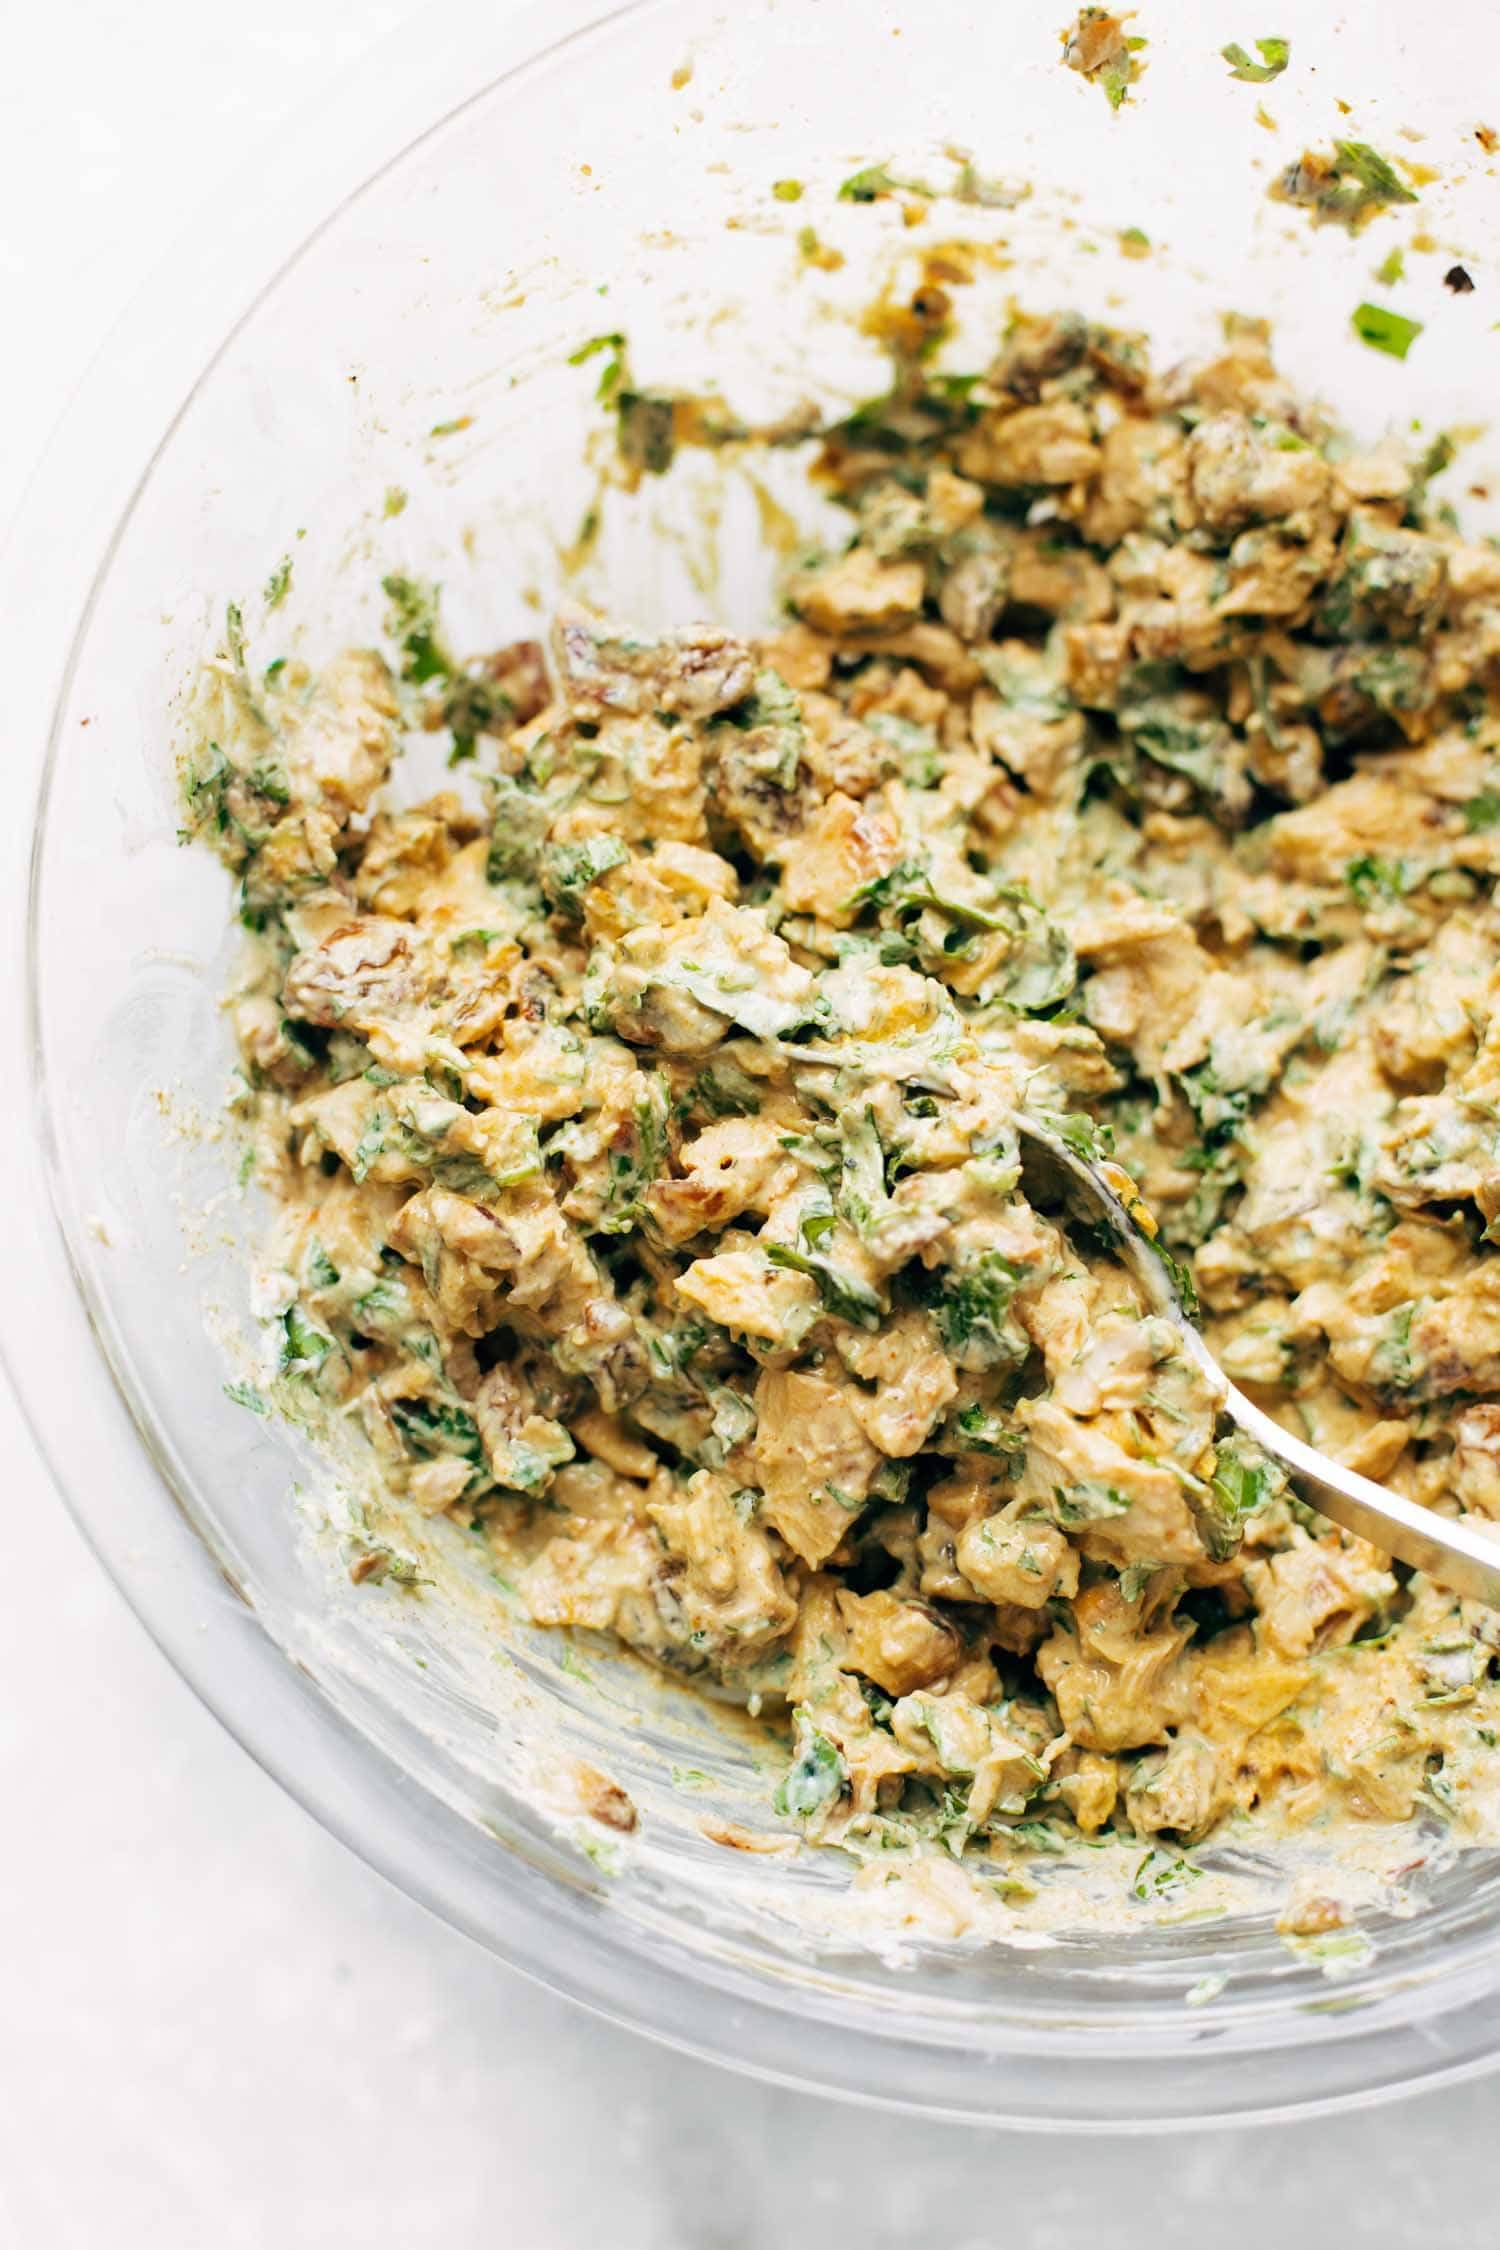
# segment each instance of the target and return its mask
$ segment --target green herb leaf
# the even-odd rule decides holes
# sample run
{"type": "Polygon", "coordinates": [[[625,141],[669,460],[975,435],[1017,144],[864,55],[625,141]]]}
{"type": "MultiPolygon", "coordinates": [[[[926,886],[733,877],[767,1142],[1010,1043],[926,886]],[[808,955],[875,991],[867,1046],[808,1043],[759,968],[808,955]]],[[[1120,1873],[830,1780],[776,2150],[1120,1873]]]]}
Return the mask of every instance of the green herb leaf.
{"type": "Polygon", "coordinates": [[[885,874],[860,885],[844,903],[844,911],[853,911],[868,905],[880,910],[889,908],[902,915],[931,910],[940,913],[960,927],[978,931],[1012,930],[1016,925],[1016,912],[997,912],[968,901],[951,898],[936,891],[929,872],[921,860],[903,860],[885,874]]]}
{"type": "Polygon", "coordinates": [[[1383,205],[1416,203],[1420,198],[1400,178],[1391,163],[1368,144],[1346,140],[1335,140],[1334,147],[1338,171],[1353,178],[1368,197],[1383,205]]]}
{"type": "Polygon", "coordinates": [[[883,1312],[881,1298],[863,1280],[820,1255],[804,1253],[782,1244],[767,1244],[765,1248],[766,1257],[773,1266],[802,1273],[815,1281],[825,1305],[830,1313],[854,1325],[873,1330],[879,1327],[883,1312]]]}
{"type": "Polygon", "coordinates": [[[294,1303],[282,1315],[283,1332],[278,1365],[282,1374],[316,1376],[334,1348],[333,1338],[311,1320],[299,1305],[294,1303]]]}
{"type": "Polygon", "coordinates": [[[1130,1885],[1131,1895],[1139,1900],[1170,1897],[1182,1891],[1188,1883],[1200,1878],[1206,1871],[1186,1858],[1153,1848],[1138,1865],[1130,1885]]]}
{"type": "Polygon", "coordinates": [[[1038,1113],[1038,1121],[1075,1155],[1085,1162],[1098,1162],[1110,1157],[1114,1147],[1114,1134],[1109,1125],[1095,1120],[1084,1112],[1038,1113]]]}
{"type": "Polygon", "coordinates": [[[340,1278],[340,1270],[314,1234],[308,1244],[308,1253],[301,1267],[308,1279],[308,1289],[337,1289],[337,1282],[340,1278]]]}
{"type": "Polygon", "coordinates": [[[1006,1826],[1003,1832],[1005,1837],[1030,1849],[1044,1854],[1059,1855],[1068,1851],[1068,1841],[1062,1832],[1050,1822],[1032,1819],[1017,1821],[1006,1826]]]}
{"type": "Polygon", "coordinates": [[[1208,1485],[1209,1500],[1195,1510],[1199,1532],[1212,1559],[1225,1562],[1239,1549],[1247,1520],[1285,1489],[1285,1477],[1250,1439],[1234,1434],[1216,1444],[1216,1466],[1208,1485]]]}
{"type": "Polygon", "coordinates": [[[620,332],[610,332],[590,339],[568,355],[568,365],[578,367],[600,354],[607,355],[597,384],[596,397],[602,403],[611,404],[625,377],[626,359],[626,339],[620,332]]]}
{"type": "Polygon", "coordinates": [[[1283,37],[1256,38],[1254,44],[1262,59],[1259,63],[1254,62],[1243,47],[1232,42],[1221,48],[1221,56],[1232,65],[1230,75],[1240,81],[1258,84],[1267,83],[1279,76],[1287,67],[1290,53],[1289,42],[1283,37]]]}
{"type": "Polygon", "coordinates": [[[797,1755],[773,1798],[774,1809],[783,1816],[806,1818],[840,1795],[847,1782],[847,1766],[837,1746],[826,1736],[810,1728],[799,1713],[800,1744],[797,1755]]]}
{"type": "Polygon", "coordinates": [[[543,893],[554,908],[573,921],[582,919],[584,893],[603,875],[628,860],[628,849],[616,836],[598,835],[575,844],[547,843],[539,854],[539,875],[543,893]]]}
{"type": "Polygon", "coordinates": [[[1355,309],[1352,320],[1355,331],[1366,344],[1401,360],[1405,359],[1412,343],[1421,332],[1424,324],[1366,301],[1355,309]]]}
{"type": "Polygon", "coordinates": [[[881,163],[866,167],[849,176],[838,188],[838,199],[861,203],[872,203],[881,197],[905,192],[930,197],[933,191],[919,182],[903,180],[894,175],[886,164],[881,163]]]}
{"type": "Polygon", "coordinates": [[[1173,1255],[1158,1238],[1142,1233],[1141,1238],[1163,1266],[1178,1295],[1184,1313],[1190,1319],[1196,1317],[1199,1307],[1199,1303],[1195,1280],[1190,1266],[1173,1255]]]}
{"type": "Polygon", "coordinates": [[[392,1401],[391,1418],[408,1450],[419,1457],[429,1459],[455,1455],[481,1470],[486,1467],[486,1457],[477,1424],[467,1410],[457,1405],[418,1398],[392,1401]]]}
{"type": "Polygon", "coordinates": [[[1335,142],[1330,157],[1307,151],[1278,178],[1270,191],[1273,197],[1311,210],[1316,223],[1335,222],[1354,232],[1376,213],[1391,206],[1418,202],[1416,194],[1403,182],[1390,162],[1366,143],[1342,140],[1335,142]]]}
{"type": "Polygon", "coordinates": [[[983,1405],[976,1403],[962,1409],[952,1424],[953,1440],[961,1450],[979,1453],[1002,1463],[1004,1475],[1015,1476],[1024,1468],[1026,1449],[1024,1433],[1009,1427],[983,1405]]]}
{"type": "Polygon", "coordinates": [[[1398,901],[1414,886],[1412,873],[1404,862],[1386,860],[1367,854],[1347,863],[1344,873],[1345,882],[1361,907],[1398,901]]]}
{"type": "Polygon", "coordinates": [[[1096,1479],[1079,1477],[1069,1487],[1055,1486],[1051,1498],[1051,1513],[1059,1528],[1075,1529],[1121,1516],[1129,1512],[1133,1504],[1128,1494],[1096,1479]]]}
{"type": "Polygon", "coordinates": [[[438,618],[438,586],[434,583],[392,573],[382,579],[382,588],[391,604],[385,629],[402,649],[401,678],[412,684],[455,677],[458,668],[442,641],[438,618]]]}
{"type": "Polygon", "coordinates": [[[598,1224],[601,1233],[616,1235],[631,1231],[644,1217],[644,1192],[660,1174],[667,1158],[668,1094],[655,1077],[648,1082],[648,1094],[635,1104],[628,1138],[616,1138],[609,1152],[608,1189],[598,1224]]]}
{"type": "Polygon", "coordinates": [[[1028,1277],[1025,1269],[997,1251],[986,1251],[964,1268],[944,1269],[931,1308],[945,1347],[958,1365],[975,1370],[1019,1365],[1028,1355],[1030,1343],[1009,1310],[1017,1290],[1028,1277]]]}

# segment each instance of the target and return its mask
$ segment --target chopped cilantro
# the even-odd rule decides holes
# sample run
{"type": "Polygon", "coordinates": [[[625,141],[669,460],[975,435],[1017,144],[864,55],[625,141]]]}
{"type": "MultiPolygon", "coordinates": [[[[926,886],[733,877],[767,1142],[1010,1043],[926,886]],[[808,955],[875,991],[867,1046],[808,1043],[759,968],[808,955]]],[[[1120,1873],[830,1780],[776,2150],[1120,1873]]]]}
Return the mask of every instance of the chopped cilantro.
{"type": "Polygon", "coordinates": [[[1488,832],[1500,826],[1500,791],[1482,791],[1462,806],[1465,829],[1472,833],[1488,832]]]}
{"type": "Polygon", "coordinates": [[[785,178],[774,182],[772,191],[777,200],[787,203],[795,203],[801,200],[804,190],[802,182],[791,178],[785,178]]]}
{"type": "Polygon", "coordinates": [[[1011,1314],[1012,1299],[1027,1277],[1026,1269],[994,1249],[983,1253],[966,1267],[943,1270],[931,1308],[945,1347],[959,1365],[973,1369],[1017,1365],[1028,1355],[1029,1341],[1011,1314]]]}
{"type": "Polygon", "coordinates": [[[921,860],[903,860],[883,875],[872,879],[856,888],[844,903],[846,912],[868,905],[880,910],[891,909],[899,915],[931,910],[941,914],[960,927],[977,931],[1011,930],[1015,925],[1015,913],[997,912],[979,904],[942,895],[934,887],[930,873],[921,860]]]}
{"type": "Polygon", "coordinates": [[[892,173],[887,164],[881,163],[865,167],[846,178],[838,189],[838,199],[860,203],[872,203],[882,197],[904,193],[930,198],[934,191],[920,182],[901,179],[892,173]]]}
{"type": "Polygon", "coordinates": [[[447,680],[455,676],[457,669],[441,638],[438,615],[439,588],[434,583],[392,573],[382,579],[382,588],[391,604],[385,628],[402,650],[402,678],[414,685],[436,679],[447,680]]]}
{"type": "Polygon", "coordinates": [[[606,355],[597,385],[596,396],[601,403],[612,404],[625,378],[626,362],[626,339],[620,332],[610,332],[590,339],[568,355],[568,365],[578,366],[601,354],[606,355]]]}
{"type": "Polygon", "coordinates": [[[394,1400],[390,1408],[391,1418],[408,1450],[421,1458],[438,1458],[454,1455],[469,1462],[475,1469],[485,1469],[486,1458],[477,1423],[466,1409],[456,1404],[419,1398],[394,1400]]]}
{"type": "Polygon", "coordinates": [[[1408,1301],[1393,1308],[1385,1317],[1384,1329],[1368,1358],[1368,1371],[1372,1386],[1382,1395],[1404,1392],[1412,1387],[1416,1371],[1412,1334],[1417,1308],[1416,1301],[1408,1301]]]}
{"type": "Polygon", "coordinates": [[[551,799],[529,779],[502,774],[486,777],[494,807],[486,877],[493,886],[512,879],[536,880],[541,848],[556,807],[551,799]]]}
{"type": "Polygon", "coordinates": [[[1355,232],[1378,212],[1391,206],[1414,203],[1420,199],[1401,179],[1390,162],[1364,142],[1336,140],[1331,155],[1308,150],[1274,182],[1271,193],[1276,199],[1310,209],[1316,223],[1333,222],[1355,232]]]}
{"type": "Polygon", "coordinates": [[[1068,1848],[1067,1837],[1052,1823],[1035,1818],[1010,1823],[1004,1830],[1005,1837],[1034,1851],[1056,1855],[1065,1853],[1068,1848]]]}
{"type": "Polygon", "coordinates": [[[1215,1561],[1227,1560],[1238,1550],[1246,1520],[1284,1488],[1286,1478],[1251,1441],[1234,1434],[1217,1444],[1214,1473],[1209,1481],[1210,1500],[1197,1511],[1198,1529],[1208,1551],[1215,1561]]]}
{"type": "Polygon", "coordinates": [[[811,1728],[799,1717],[800,1743],[796,1757],[773,1798],[774,1809],[783,1816],[806,1818],[840,1795],[847,1784],[847,1768],[839,1749],[829,1738],[811,1728]]]}
{"type": "Polygon", "coordinates": [[[1254,44],[1261,58],[1259,63],[1254,61],[1242,46],[1232,42],[1221,48],[1221,55],[1231,66],[1230,76],[1243,82],[1263,84],[1275,79],[1287,68],[1290,53],[1289,42],[1284,38],[1273,36],[1254,40],[1254,44]]]}
{"type": "Polygon", "coordinates": [[[582,919],[583,895],[601,876],[628,860],[628,849],[616,836],[598,835],[573,844],[549,843],[543,846],[538,861],[542,891],[554,909],[575,921],[582,919]]]}
{"type": "Polygon", "coordinates": [[[1110,1156],[1114,1146],[1114,1134],[1109,1125],[1095,1120],[1084,1112],[1039,1114],[1038,1121],[1077,1157],[1084,1162],[1096,1163],[1110,1156]]]}
{"type": "Polygon", "coordinates": [[[1344,880],[1360,906],[1366,908],[1377,903],[1391,903],[1399,900],[1414,886],[1413,875],[1404,862],[1384,860],[1374,855],[1366,854],[1347,863],[1344,873],[1344,880]]]}
{"type": "Polygon", "coordinates": [[[617,1128],[609,1153],[607,1192],[598,1223],[600,1232],[613,1235],[626,1233],[639,1224],[644,1212],[644,1192],[661,1173],[667,1158],[668,1101],[660,1080],[650,1079],[646,1096],[635,1103],[629,1126],[617,1128]]]}
{"type": "Polygon", "coordinates": [[[264,598],[267,608],[271,610],[278,608],[285,599],[292,583],[293,562],[289,554],[283,557],[271,574],[264,587],[264,598]]]}
{"type": "Polygon", "coordinates": [[[1002,1462],[1005,1475],[1017,1475],[1024,1465],[1026,1449],[1024,1434],[1007,1426],[994,1414],[981,1404],[976,1403],[963,1409],[953,1422],[953,1439],[961,1450],[975,1452],[1002,1462]]]}
{"type": "Polygon", "coordinates": [[[1092,1478],[1078,1477],[1069,1487],[1055,1486],[1051,1498],[1051,1511],[1058,1526],[1064,1529],[1076,1529],[1127,1514],[1133,1505],[1129,1495],[1117,1488],[1092,1478]]]}
{"type": "Polygon", "coordinates": [[[1403,183],[1389,161],[1366,143],[1336,139],[1334,146],[1338,168],[1355,180],[1368,196],[1383,204],[1416,203],[1419,199],[1415,192],[1403,183]]]}
{"type": "Polygon", "coordinates": [[[1128,1565],[1119,1575],[1119,1588],[1121,1599],[1132,1607],[1139,1602],[1147,1585],[1160,1566],[1151,1561],[1140,1561],[1128,1565]]]}
{"type": "Polygon", "coordinates": [[[299,1305],[294,1303],[282,1315],[282,1339],[279,1356],[280,1371],[284,1374],[317,1376],[334,1347],[332,1337],[311,1321],[299,1305]]]}
{"type": "Polygon", "coordinates": [[[1421,332],[1424,324],[1386,308],[1379,307],[1367,301],[1357,307],[1352,316],[1352,323],[1356,332],[1365,344],[1404,361],[1412,343],[1421,332]]]}
{"type": "Polygon", "coordinates": [[[337,1286],[340,1274],[320,1242],[314,1237],[310,1242],[304,1263],[304,1270],[309,1288],[324,1290],[337,1286]]]}
{"type": "Polygon", "coordinates": [[[830,1313],[854,1325],[873,1330],[879,1327],[883,1309],[880,1297],[863,1280],[818,1254],[808,1254],[782,1244],[768,1244],[765,1254],[772,1266],[802,1273],[815,1281],[824,1303],[830,1313]]]}
{"type": "Polygon", "coordinates": [[[1200,1878],[1206,1871],[1184,1857],[1153,1848],[1138,1864],[1130,1885],[1130,1894],[1138,1900],[1171,1897],[1183,1890],[1189,1882],[1200,1878]]]}

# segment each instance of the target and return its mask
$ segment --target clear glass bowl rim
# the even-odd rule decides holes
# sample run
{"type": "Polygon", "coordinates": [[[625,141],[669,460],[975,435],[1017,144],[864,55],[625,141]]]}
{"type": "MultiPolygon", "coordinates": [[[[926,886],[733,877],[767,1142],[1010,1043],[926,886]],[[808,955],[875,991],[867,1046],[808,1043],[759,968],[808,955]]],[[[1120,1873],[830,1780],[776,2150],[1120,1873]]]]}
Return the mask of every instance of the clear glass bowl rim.
{"type": "Polygon", "coordinates": [[[532,0],[494,25],[474,0],[442,0],[375,48],[329,95],[293,117],[241,177],[212,198],[134,302],[80,384],[48,444],[0,558],[6,615],[32,620],[31,657],[15,717],[17,780],[37,819],[13,823],[3,841],[15,953],[26,970],[2,981],[0,1019],[15,1084],[32,1092],[0,1114],[29,1291],[0,1297],[0,1356],[53,1479],[89,1545],[172,1666],[249,1754],[323,1825],[403,1891],[523,1973],[621,2023],[700,2056],[794,2087],[956,2120],[1060,2131],[1149,2130],[1310,2116],[1478,2075],[1500,2061],[1500,1932],[1479,1934],[1412,1986],[1409,2016],[1394,1988],[1346,2032],[1308,2016],[1301,1998],[1255,2043],[1219,2057],[1170,2037],[1096,2051],[1078,2025],[1060,2026],[1055,2051],[1029,2051],[998,2025],[992,2050],[963,2054],[932,2023],[812,2016],[792,1993],[623,1942],[598,1891],[561,1883],[430,1797],[415,1805],[410,1780],[299,1672],[232,1589],[192,1523],[106,1352],[62,1224],[35,1014],[34,887],[48,792],[72,673],[122,531],[184,407],[243,321],[334,213],[453,116],[556,47],[662,3],[532,0]],[[100,1472],[126,1448],[133,1470],[115,1485],[100,1472]],[[1293,2047],[1302,2059],[1297,2091],[1286,2086],[1293,2047]],[[128,410],[121,412],[120,370],[133,376],[128,410]]]}

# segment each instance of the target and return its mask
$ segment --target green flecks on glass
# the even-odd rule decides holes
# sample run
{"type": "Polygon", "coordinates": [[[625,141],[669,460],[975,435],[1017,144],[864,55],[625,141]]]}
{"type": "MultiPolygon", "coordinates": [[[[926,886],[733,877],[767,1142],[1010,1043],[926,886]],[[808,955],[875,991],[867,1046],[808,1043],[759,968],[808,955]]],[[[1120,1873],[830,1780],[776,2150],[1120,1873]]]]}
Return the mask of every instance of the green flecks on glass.
{"type": "Polygon", "coordinates": [[[626,340],[621,332],[608,332],[589,339],[568,355],[568,365],[574,366],[582,365],[603,354],[604,360],[596,388],[596,397],[601,403],[612,404],[624,379],[626,362],[626,340]]]}

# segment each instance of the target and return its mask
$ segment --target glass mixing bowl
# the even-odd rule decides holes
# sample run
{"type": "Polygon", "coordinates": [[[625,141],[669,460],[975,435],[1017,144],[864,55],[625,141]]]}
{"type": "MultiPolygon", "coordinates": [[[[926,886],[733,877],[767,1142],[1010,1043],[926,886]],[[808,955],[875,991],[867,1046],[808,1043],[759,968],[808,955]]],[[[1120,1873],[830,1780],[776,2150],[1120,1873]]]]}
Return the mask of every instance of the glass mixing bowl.
{"type": "MultiPolygon", "coordinates": [[[[748,1734],[627,1661],[527,1629],[454,1534],[455,1596],[351,1586],[325,1516],[330,1474],[296,1435],[225,1397],[253,1328],[245,1267],[264,1212],[236,1183],[222,1106],[232,1055],[217,998],[233,954],[227,881],[206,854],[178,851],[170,756],[188,684],[238,599],[255,659],[322,652],[379,631],[383,570],[439,577],[453,639],[478,649],[532,626],[598,493],[595,335],[623,333],[639,379],[715,390],[755,416],[879,388],[876,347],[846,318],[905,249],[948,232],[992,245],[964,315],[976,351],[1012,297],[1146,326],[1162,358],[1206,344],[1229,306],[1272,318],[1284,368],[1362,429],[1480,422],[1496,356],[1487,295],[1445,293],[1443,269],[1494,236],[1496,193],[1464,56],[1487,51],[1482,8],[1456,0],[1431,51],[1413,11],[1370,7],[1344,22],[1313,0],[1280,11],[1293,68],[1263,89],[1232,79],[1218,50],[1253,29],[1242,6],[1161,0],[1141,17],[1147,72],[1121,114],[1058,61],[1065,12],[998,0],[744,0],[732,11],[658,0],[603,14],[583,0],[494,20],[480,0],[426,10],[202,218],[87,379],[38,477],[10,552],[4,614],[25,635],[7,677],[18,809],[4,840],[16,902],[32,848],[25,964],[4,990],[13,1279],[0,1318],[15,1384],[80,1524],[161,1646],[256,1758],[368,1860],[496,1954],[613,2017],[717,2059],[810,2087],[954,2117],[1080,2128],[1309,2112],[1480,2069],[1500,2038],[1500,1864],[1475,1855],[1434,1878],[1425,1914],[1366,1921],[1374,1954],[1335,1986],[1289,1955],[1266,1920],[1165,1924],[1023,1950],[858,1923],[841,1857],[740,1847],[771,1842],[763,1752],[748,1734]],[[1421,203],[1352,238],[1264,200],[1277,167],[1340,131],[1431,164],[1421,203]],[[898,203],[839,200],[846,174],[882,158],[910,177],[952,179],[955,147],[1028,197],[1010,208],[937,202],[909,240],[898,203]],[[1388,299],[1426,326],[1404,364],[1360,345],[1349,317],[1397,240],[1408,268],[1388,299]],[[612,1847],[569,1806],[564,1779],[580,1758],[607,1768],[641,1805],[641,1829],[612,1847]],[[836,274],[800,255],[802,226],[847,254],[836,274]],[[273,609],[261,589],[288,555],[291,592],[273,609]]],[[[817,518],[789,458],[756,479],[696,455],[634,496],[611,490],[585,581],[648,624],[707,610],[754,627],[770,598],[765,523],[817,518]]],[[[1482,437],[1462,457],[1468,482],[1492,482],[1482,437]]]]}

